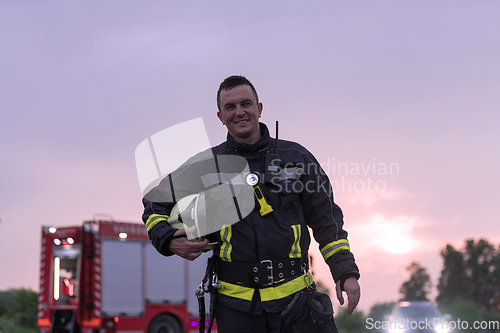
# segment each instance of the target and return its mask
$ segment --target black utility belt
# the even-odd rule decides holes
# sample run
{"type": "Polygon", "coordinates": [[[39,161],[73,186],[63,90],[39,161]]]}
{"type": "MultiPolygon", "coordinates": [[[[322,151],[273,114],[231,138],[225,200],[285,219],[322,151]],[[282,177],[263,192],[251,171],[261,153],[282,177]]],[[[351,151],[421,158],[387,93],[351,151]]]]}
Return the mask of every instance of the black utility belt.
{"type": "Polygon", "coordinates": [[[236,262],[220,261],[218,265],[217,272],[218,278],[223,281],[231,283],[240,283],[251,286],[271,286],[273,283],[283,279],[287,279],[299,276],[308,270],[308,262],[299,258],[292,259],[288,258],[277,260],[263,260],[260,262],[254,263],[236,262]]]}

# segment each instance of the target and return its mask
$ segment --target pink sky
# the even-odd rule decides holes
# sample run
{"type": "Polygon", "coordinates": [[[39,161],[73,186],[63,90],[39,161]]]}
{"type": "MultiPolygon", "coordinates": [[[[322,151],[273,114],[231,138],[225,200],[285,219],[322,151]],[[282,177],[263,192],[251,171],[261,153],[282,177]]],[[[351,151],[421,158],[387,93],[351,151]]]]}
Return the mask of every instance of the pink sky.
{"type": "MultiPolygon", "coordinates": [[[[435,286],[442,266],[439,252],[449,243],[462,247],[466,239],[483,237],[498,245],[500,241],[496,203],[500,197],[499,155],[500,27],[497,17],[500,3],[491,1],[391,1],[338,1],[232,1],[200,1],[178,4],[106,2],[32,4],[0,2],[0,108],[2,116],[0,123],[0,272],[0,290],[20,287],[37,288],[41,225],[77,225],[99,213],[110,214],[116,219],[141,222],[141,194],[135,170],[134,149],[143,140],[164,128],[202,116],[211,142],[214,146],[225,139],[225,129],[216,117],[215,95],[219,84],[227,75],[244,74],[255,84],[264,107],[262,122],[267,122],[274,136],[274,121],[280,120],[280,138],[298,141],[314,153],[338,188],[335,196],[345,215],[345,226],[361,272],[362,299],[359,308],[366,312],[375,302],[397,300],[400,285],[408,277],[404,269],[415,259],[428,268],[435,286]],[[392,164],[392,173],[379,171],[392,164]]],[[[316,260],[319,278],[333,286],[325,267],[316,260]]]]}

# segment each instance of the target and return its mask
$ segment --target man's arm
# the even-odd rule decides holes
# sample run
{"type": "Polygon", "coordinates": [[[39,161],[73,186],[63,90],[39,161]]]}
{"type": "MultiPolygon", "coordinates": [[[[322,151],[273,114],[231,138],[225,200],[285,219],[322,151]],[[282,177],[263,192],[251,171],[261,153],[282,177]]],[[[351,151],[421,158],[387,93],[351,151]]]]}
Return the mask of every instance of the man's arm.
{"type": "Polygon", "coordinates": [[[178,231],[170,226],[167,221],[174,203],[160,203],[143,199],[144,211],[142,217],[146,230],[147,234],[153,245],[157,250],[161,255],[169,256],[176,254],[170,250],[170,243],[174,234],[178,231]]]}
{"type": "Polygon", "coordinates": [[[211,160],[200,159],[207,154],[204,152],[196,155],[186,162],[173,172],[162,179],[159,185],[153,188],[144,196],[143,201],[144,211],[142,218],[148,235],[153,245],[161,255],[170,256],[176,254],[188,260],[193,260],[201,254],[201,250],[205,246],[207,242],[195,242],[189,241],[186,237],[186,231],[172,228],[168,222],[172,209],[178,200],[188,195],[198,193],[204,190],[205,188],[200,178],[201,170],[205,171],[210,169],[212,165],[211,160]]]}
{"type": "Polygon", "coordinates": [[[303,181],[305,183],[309,182],[316,186],[309,186],[301,193],[304,212],[307,223],[313,230],[314,237],[319,244],[321,252],[325,261],[329,265],[333,278],[336,283],[337,296],[341,304],[343,304],[342,289],[347,293],[349,305],[349,313],[350,315],[359,302],[360,290],[357,280],[360,276],[358,267],[355,262],[354,256],[350,251],[350,246],[347,237],[347,233],[343,228],[343,215],[339,206],[334,202],[332,188],[328,178],[312,154],[306,154],[310,164],[306,169],[303,181]]]}

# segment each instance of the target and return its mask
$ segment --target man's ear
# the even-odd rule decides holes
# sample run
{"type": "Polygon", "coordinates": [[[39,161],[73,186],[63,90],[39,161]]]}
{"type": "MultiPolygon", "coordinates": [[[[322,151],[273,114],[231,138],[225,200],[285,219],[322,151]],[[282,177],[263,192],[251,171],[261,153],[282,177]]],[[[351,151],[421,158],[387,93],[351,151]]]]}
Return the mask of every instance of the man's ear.
{"type": "Polygon", "coordinates": [[[263,107],[263,103],[261,102],[258,103],[259,117],[260,117],[262,113],[263,107]]]}
{"type": "Polygon", "coordinates": [[[218,110],[217,115],[219,119],[222,123],[224,126],[225,124],[225,123],[222,116],[221,111],[219,111],[218,110]]]}

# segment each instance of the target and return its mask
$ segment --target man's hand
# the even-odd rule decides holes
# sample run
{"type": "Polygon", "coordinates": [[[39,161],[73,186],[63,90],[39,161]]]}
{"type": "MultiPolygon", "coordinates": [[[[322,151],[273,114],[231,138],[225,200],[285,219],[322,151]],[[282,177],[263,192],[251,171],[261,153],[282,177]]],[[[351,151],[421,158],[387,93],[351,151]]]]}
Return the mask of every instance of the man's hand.
{"type": "Polygon", "coordinates": [[[173,238],[170,244],[170,250],[175,254],[187,260],[192,261],[201,255],[203,249],[208,243],[207,239],[201,242],[197,242],[188,240],[185,233],[191,233],[195,231],[195,226],[187,229],[180,229],[174,233],[173,237],[180,236],[184,236],[177,238],[173,238]]]}
{"type": "MultiPolygon", "coordinates": [[[[356,278],[352,277],[346,280],[344,284],[344,290],[347,294],[348,300],[348,314],[351,315],[356,307],[359,301],[360,297],[360,287],[356,278]]],[[[337,297],[341,305],[345,304],[340,284],[340,279],[336,284],[336,291],[337,297]]]]}

